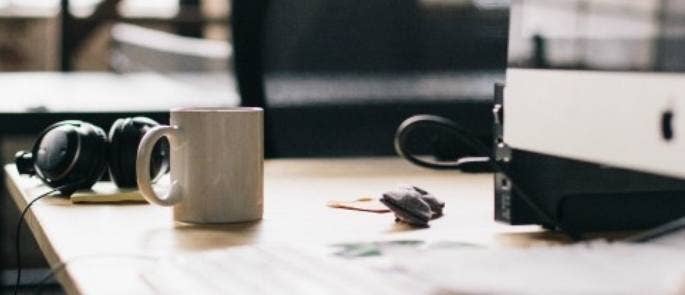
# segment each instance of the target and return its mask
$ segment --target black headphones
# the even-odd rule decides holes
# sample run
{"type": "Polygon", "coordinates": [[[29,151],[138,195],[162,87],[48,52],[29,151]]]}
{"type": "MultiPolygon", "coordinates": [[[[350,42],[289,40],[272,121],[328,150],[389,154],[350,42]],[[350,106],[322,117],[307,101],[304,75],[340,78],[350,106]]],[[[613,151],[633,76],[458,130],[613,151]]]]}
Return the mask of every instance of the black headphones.
{"type": "MultiPolygon", "coordinates": [[[[108,136],[102,128],[87,122],[75,120],[61,121],[50,126],[40,133],[30,152],[24,151],[17,152],[15,156],[15,163],[20,174],[36,175],[48,186],[59,189],[62,194],[69,195],[77,190],[89,188],[102,177],[108,167],[111,178],[118,187],[125,188],[136,187],[135,164],[138,145],[144,134],[153,127],[159,125],[156,121],[143,117],[130,117],[116,120],[112,126],[108,136]]],[[[168,171],[168,143],[161,139],[153,150],[151,169],[151,176],[157,176],[168,171]]]]}

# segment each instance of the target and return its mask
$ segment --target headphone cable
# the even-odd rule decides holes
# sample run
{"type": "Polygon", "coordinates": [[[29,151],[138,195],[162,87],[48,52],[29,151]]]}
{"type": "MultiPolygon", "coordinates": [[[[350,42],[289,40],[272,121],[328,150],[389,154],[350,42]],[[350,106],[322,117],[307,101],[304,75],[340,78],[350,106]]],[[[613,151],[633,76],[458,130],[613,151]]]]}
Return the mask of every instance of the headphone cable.
{"type": "MultiPolygon", "coordinates": [[[[460,169],[465,166],[474,162],[488,164],[492,167],[495,172],[499,172],[510,178],[506,170],[499,162],[495,160],[492,154],[492,150],[480,141],[466,129],[451,120],[444,117],[432,115],[416,115],[407,119],[401,123],[395,135],[394,145],[399,156],[419,166],[427,168],[444,170],[455,169],[460,169]],[[408,135],[421,126],[439,127],[449,131],[456,135],[458,139],[465,143],[477,152],[486,156],[460,158],[455,161],[445,162],[423,160],[417,157],[408,151],[406,146],[408,135]]],[[[578,241],[582,239],[582,236],[574,231],[568,229],[539,206],[534,200],[512,181],[510,183],[513,192],[517,194],[535,213],[544,222],[549,225],[553,225],[557,229],[564,233],[573,241],[578,241]]]]}
{"type": "Polygon", "coordinates": [[[22,211],[19,217],[16,228],[15,235],[15,246],[16,264],[17,272],[15,284],[13,294],[16,295],[19,293],[19,288],[21,281],[22,270],[21,259],[20,237],[22,224],[25,220],[25,216],[34,203],[46,197],[51,195],[53,193],[69,187],[75,184],[67,184],[52,189],[42,194],[30,201],[27,205],[22,211]]]}

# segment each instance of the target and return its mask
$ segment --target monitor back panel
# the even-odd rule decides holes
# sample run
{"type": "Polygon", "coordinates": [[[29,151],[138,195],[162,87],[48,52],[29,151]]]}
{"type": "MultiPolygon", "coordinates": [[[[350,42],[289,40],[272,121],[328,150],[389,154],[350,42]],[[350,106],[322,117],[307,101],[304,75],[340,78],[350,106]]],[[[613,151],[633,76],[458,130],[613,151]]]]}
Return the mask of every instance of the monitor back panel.
{"type": "Polygon", "coordinates": [[[685,22],[679,21],[685,17],[685,4],[681,1],[612,1],[596,0],[568,1],[564,0],[544,1],[512,1],[507,74],[504,103],[505,116],[504,141],[513,148],[527,151],[677,177],[685,177],[685,88],[685,22]]]}

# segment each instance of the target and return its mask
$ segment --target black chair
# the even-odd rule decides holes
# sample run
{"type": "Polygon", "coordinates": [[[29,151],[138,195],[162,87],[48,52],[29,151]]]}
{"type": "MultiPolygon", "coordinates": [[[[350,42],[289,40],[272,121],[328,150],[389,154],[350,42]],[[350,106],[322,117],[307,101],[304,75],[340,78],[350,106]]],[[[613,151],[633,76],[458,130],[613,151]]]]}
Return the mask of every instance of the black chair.
{"type": "Polygon", "coordinates": [[[344,0],[316,1],[260,0],[242,1],[233,1],[232,24],[235,69],[243,105],[264,107],[267,113],[267,156],[290,157],[306,157],[378,155],[393,155],[393,135],[400,122],[413,114],[426,113],[450,117],[469,128],[484,141],[490,142],[493,83],[503,80],[506,59],[508,11],[506,6],[484,8],[468,3],[429,5],[411,1],[381,0],[376,1],[344,0]]]}

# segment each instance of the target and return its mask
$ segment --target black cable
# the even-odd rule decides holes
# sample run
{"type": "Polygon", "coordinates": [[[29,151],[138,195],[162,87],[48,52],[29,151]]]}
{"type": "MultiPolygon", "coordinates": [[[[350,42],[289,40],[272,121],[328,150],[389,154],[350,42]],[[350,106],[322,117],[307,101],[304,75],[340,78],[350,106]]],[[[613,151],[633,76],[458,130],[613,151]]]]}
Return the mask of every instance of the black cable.
{"type": "MultiPolygon", "coordinates": [[[[435,169],[460,169],[466,165],[474,163],[487,163],[497,172],[501,173],[511,179],[514,179],[508,175],[506,169],[497,162],[492,154],[492,149],[481,142],[466,129],[462,127],[452,120],[442,117],[433,115],[415,115],[402,122],[398,128],[395,137],[394,145],[397,152],[400,156],[417,165],[423,167],[435,169]],[[411,132],[422,126],[437,127],[445,129],[457,135],[457,138],[468,145],[478,153],[487,156],[483,157],[469,157],[461,158],[455,161],[445,162],[423,160],[415,156],[406,150],[406,146],[407,138],[411,132]]],[[[576,241],[583,239],[579,234],[566,228],[558,221],[541,208],[541,207],[511,180],[511,187],[513,192],[521,197],[525,203],[529,206],[542,221],[554,227],[567,235],[571,240],[576,241]]]]}
{"type": "Polygon", "coordinates": [[[394,145],[397,152],[400,156],[413,163],[419,166],[427,168],[444,170],[459,169],[469,164],[478,163],[486,163],[490,162],[491,156],[471,157],[465,157],[452,161],[429,161],[420,159],[415,156],[406,150],[406,140],[411,132],[423,126],[436,127],[442,128],[457,134],[459,139],[481,154],[486,155],[491,155],[491,149],[485,146],[466,130],[451,120],[443,117],[432,115],[416,115],[407,119],[401,123],[396,132],[394,145]]]}
{"type": "Polygon", "coordinates": [[[73,185],[74,184],[68,184],[54,188],[47,192],[42,194],[35,198],[30,202],[27,205],[22,211],[19,217],[15,233],[15,244],[16,264],[17,272],[13,295],[17,295],[19,292],[19,288],[21,280],[22,269],[21,262],[20,238],[21,228],[23,222],[26,214],[32,206],[35,203],[39,200],[48,196],[57,191],[64,189],[73,185]]]}
{"type": "Polygon", "coordinates": [[[656,227],[634,235],[632,235],[622,240],[623,242],[638,243],[644,243],[670,234],[675,232],[680,231],[685,229],[685,217],[681,217],[677,219],[656,227]]]}

